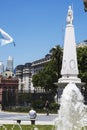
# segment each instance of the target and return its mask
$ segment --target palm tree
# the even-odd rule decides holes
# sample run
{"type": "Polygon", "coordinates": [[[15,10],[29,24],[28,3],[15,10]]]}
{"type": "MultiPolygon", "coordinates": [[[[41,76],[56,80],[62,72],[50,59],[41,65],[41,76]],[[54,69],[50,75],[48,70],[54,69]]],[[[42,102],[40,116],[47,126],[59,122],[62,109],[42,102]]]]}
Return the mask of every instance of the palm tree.
{"type": "Polygon", "coordinates": [[[57,73],[58,77],[58,80],[60,78],[60,74],[62,62],[62,57],[63,53],[62,52],[62,47],[61,49],[60,45],[58,45],[56,46],[50,50],[51,57],[54,64],[54,67],[56,68],[54,68],[57,73]]]}

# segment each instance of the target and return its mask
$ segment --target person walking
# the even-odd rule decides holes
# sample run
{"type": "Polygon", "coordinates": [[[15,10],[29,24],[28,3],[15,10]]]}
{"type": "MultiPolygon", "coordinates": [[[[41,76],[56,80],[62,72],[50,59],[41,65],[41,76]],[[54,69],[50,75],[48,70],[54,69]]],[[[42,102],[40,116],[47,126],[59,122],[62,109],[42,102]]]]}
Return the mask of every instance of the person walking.
{"type": "Polygon", "coordinates": [[[46,100],[45,107],[47,115],[48,117],[49,113],[49,104],[48,100],[46,100]]]}

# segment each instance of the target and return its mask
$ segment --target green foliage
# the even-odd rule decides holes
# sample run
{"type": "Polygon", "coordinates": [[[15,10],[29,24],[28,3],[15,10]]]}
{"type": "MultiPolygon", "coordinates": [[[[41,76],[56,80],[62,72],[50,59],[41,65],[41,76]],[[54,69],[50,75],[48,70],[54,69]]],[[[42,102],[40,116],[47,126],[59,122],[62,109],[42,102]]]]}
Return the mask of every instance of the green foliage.
{"type": "Polygon", "coordinates": [[[53,88],[57,88],[55,87],[54,86],[54,82],[58,81],[57,80],[57,76],[55,72],[51,69],[50,68],[49,66],[50,66],[50,62],[48,66],[47,66],[41,71],[34,75],[32,79],[32,81],[35,87],[42,86],[40,87],[45,88],[46,92],[47,91],[53,88]]]}
{"type": "Polygon", "coordinates": [[[43,71],[39,71],[37,74],[33,75],[32,80],[34,87],[38,87],[39,86],[43,87],[44,85],[44,76],[45,76],[43,71]]]}
{"type": "Polygon", "coordinates": [[[36,75],[33,75],[32,80],[34,88],[36,86],[38,86],[38,82],[39,78],[38,74],[34,74],[36,75]]]}
{"type": "Polygon", "coordinates": [[[58,103],[52,103],[50,104],[50,108],[51,114],[52,112],[55,113],[53,112],[57,113],[60,106],[58,103]]]}
{"type": "Polygon", "coordinates": [[[82,82],[86,82],[87,85],[87,47],[86,46],[84,47],[77,48],[77,56],[78,62],[79,74],[80,79],[81,77],[82,82]]]}
{"type": "Polygon", "coordinates": [[[62,63],[62,54],[63,56],[62,48],[58,45],[56,46],[50,50],[52,60],[54,67],[55,70],[58,76],[58,80],[59,79],[61,75],[60,74],[62,63]]]}
{"type": "Polygon", "coordinates": [[[31,108],[29,107],[31,106],[15,106],[17,107],[12,107],[9,109],[8,107],[7,111],[14,112],[24,112],[28,113],[31,108]]]}
{"type": "Polygon", "coordinates": [[[32,105],[33,107],[34,109],[35,107],[35,111],[37,109],[41,109],[39,110],[43,109],[44,105],[45,104],[43,100],[38,99],[38,100],[33,101],[32,105]]]}

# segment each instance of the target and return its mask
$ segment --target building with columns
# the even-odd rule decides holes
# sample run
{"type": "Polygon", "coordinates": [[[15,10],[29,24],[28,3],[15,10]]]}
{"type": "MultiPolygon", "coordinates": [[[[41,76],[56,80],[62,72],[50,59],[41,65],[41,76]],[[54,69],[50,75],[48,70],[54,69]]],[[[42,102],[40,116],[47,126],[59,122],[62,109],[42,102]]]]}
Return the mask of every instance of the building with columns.
{"type": "Polygon", "coordinates": [[[41,59],[34,61],[31,63],[25,63],[25,65],[18,65],[15,70],[15,74],[16,76],[19,80],[19,91],[28,92],[34,92],[35,90],[33,86],[32,80],[32,76],[38,72],[39,71],[43,70],[43,69],[47,62],[48,63],[49,62],[51,58],[50,54],[46,54],[48,55],[45,55],[45,57],[41,59]]]}

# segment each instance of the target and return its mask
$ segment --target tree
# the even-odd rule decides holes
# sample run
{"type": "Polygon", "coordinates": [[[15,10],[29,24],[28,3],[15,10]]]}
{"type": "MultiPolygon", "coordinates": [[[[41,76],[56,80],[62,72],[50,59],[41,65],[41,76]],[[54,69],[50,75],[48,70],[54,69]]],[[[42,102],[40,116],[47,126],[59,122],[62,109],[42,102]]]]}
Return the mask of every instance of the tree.
{"type": "Polygon", "coordinates": [[[87,46],[83,47],[81,47],[77,48],[77,53],[78,65],[79,73],[79,77],[80,77],[83,83],[84,81],[87,85],[87,46]]]}
{"type": "Polygon", "coordinates": [[[34,88],[35,87],[40,87],[38,86],[43,87],[44,85],[44,72],[43,71],[39,71],[39,72],[34,75],[33,74],[32,80],[34,88]]]}
{"type": "Polygon", "coordinates": [[[53,62],[51,60],[46,67],[45,65],[44,71],[43,69],[44,73],[44,76],[45,74],[44,79],[44,84],[45,82],[44,86],[45,84],[45,90],[51,90],[55,91],[56,89],[55,85],[54,84],[56,81],[57,83],[58,78],[56,74],[56,71],[54,71],[53,64],[53,62]]]}
{"type": "Polygon", "coordinates": [[[49,62],[48,65],[46,65],[44,69],[36,74],[34,76],[33,74],[32,80],[34,87],[39,87],[40,85],[40,87],[45,89],[47,91],[51,90],[54,91],[56,90],[56,87],[54,87],[54,82],[58,81],[57,80],[57,76],[55,72],[54,72],[52,68],[51,70],[51,66],[49,62]]]}
{"type": "Polygon", "coordinates": [[[62,47],[61,49],[60,45],[58,45],[56,46],[50,50],[51,56],[55,70],[58,76],[58,80],[59,79],[61,75],[60,74],[62,63],[62,54],[63,56],[62,47]]]}

